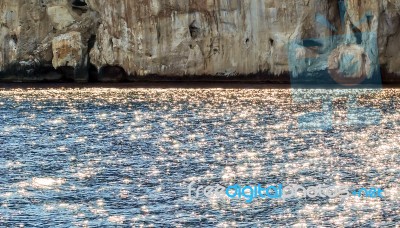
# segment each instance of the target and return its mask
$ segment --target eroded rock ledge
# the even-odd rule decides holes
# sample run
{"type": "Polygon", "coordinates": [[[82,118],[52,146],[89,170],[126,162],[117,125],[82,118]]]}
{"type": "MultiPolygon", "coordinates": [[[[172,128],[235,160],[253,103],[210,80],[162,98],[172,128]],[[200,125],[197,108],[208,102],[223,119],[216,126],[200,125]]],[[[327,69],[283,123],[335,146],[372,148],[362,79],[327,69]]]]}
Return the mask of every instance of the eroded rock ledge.
{"type": "MultiPolygon", "coordinates": [[[[293,39],[324,38],[346,34],[349,39],[359,39],[358,33],[377,33],[376,52],[385,82],[400,82],[400,14],[400,0],[343,0],[347,8],[344,15],[340,14],[339,0],[148,0],[135,0],[129,1],[105,0],[5,0],[0,2],[0,81],[75,81],[79,82],[94,81],[181,80],[227,80],[250,81],[288,82],[291,69],[288,53],[288,46],[293,39]]],[[[301,53],[307,55],[308,50],[301,53]]]]}

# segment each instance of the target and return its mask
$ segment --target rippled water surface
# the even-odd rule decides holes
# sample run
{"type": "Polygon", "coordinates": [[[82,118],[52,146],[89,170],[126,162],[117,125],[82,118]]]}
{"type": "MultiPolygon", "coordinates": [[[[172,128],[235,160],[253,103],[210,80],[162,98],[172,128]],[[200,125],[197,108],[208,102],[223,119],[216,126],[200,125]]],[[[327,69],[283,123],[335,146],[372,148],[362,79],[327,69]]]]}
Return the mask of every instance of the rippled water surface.
{"type": "Polygon", "coordinates": [[[184,227],[212,226],[227,227],[244,226],[328,226],[399,227],[400,219],[399,180],[400,176],[400,89],[387,89],[373,93],[361,90],[301,90],[294,98],[294,92],[288,89],[126,89],[89,88],[85,89],[10,89],[0,91],[0,226],[12,227],[17,226],[91,226],[173,226],[184,227]],[[235,199],[189,199],[187,186],[192,180],[202,185],[257,184],[272,184],[333,185],[346,184],[357,187],[380,186],[385,192],[385,199],[350,197],[343,201],[328,198],[277,200],[257,199],[250,203],[235,199]],[[303,127],[298,121],[303,115],[331,114],[332,128],[317,130],[303,127]],[[308,98],[328,96],[333,97],[330,110],[321,112],[322,102],[308,98]],[[355,99],[353,104],[364,109],[349,109],[349,96],[355,99]],[[370,110],[378,110],[379,118],[369,122],[377,113],[370,110]]]}

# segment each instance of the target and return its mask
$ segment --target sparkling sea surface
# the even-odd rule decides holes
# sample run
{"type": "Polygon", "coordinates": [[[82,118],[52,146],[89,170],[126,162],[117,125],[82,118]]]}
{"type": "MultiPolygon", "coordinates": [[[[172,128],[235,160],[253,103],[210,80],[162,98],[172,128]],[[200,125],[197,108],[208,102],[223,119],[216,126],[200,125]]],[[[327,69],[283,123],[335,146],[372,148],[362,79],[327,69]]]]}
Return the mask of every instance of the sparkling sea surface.
{"type": "Polygon", "coordinates": [[[86,88],[15,89],[0,89],[0,227],[214,227],[235,227],[239,226],[260,227],[294,226],[303,227],[400,227],[400,89],[388,89],[372,92],[367,90],[269,89],[164,89],[86,88]],[[238,199],[218,198],[188,199],[188,186],[194,180],[198,185],[263,184],[298,184],[309,186],[321,184],[332,186],[344,184],[356,187],[379,187],[384,190],[385,198],[350,197],[344,200],[324,198],[279,200],[273,199],[255,199],[251,204],[238,199]],[[323,115],[322,121],[333,121],[330,129],[318,129],[317,115],[323,115]],[[307,115],[313,117],[308,125],[316,128],[304,127],[298,120],[307,115]],[[331,97],[330,109],[323,109],[323,103],[319,98],[331,97]]]}

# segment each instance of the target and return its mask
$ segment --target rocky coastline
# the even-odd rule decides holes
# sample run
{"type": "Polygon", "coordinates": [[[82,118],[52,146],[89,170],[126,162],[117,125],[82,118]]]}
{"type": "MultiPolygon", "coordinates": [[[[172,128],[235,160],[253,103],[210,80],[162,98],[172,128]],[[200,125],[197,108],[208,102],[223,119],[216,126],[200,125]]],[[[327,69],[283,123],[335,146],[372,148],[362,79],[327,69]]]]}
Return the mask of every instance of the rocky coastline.
{"type": "MultiPolygon", "coordinates": [[[[295,40],[304,40],[315,37],[319,39],[331,39],[336,36],[344,36],[348,40],[354,40],[367,49],[371,49],[371,34],[376,34],[376,47],[372,53],[376,57],[383,83],[392,84],[400,84],[400,0],[365,1],[351,0],[211,0],[141,0],[135,1],[99,0],[5,0],[0,3],[0,82],[169,82],[174,81],[276,83],[289,83],[292,70],[288,45],[295,40]],[[346,14],[342,16],[339,6],[341,1],[346,5],[346,14]],[[321,16],[327,20],[326,25],[319,20],[321,16]]],[[[298,59],[305,59],[312,48],[305,48],[295,55],[298,59]]],[[[306,72],[314,69],[304,68],[306,72]]]]}

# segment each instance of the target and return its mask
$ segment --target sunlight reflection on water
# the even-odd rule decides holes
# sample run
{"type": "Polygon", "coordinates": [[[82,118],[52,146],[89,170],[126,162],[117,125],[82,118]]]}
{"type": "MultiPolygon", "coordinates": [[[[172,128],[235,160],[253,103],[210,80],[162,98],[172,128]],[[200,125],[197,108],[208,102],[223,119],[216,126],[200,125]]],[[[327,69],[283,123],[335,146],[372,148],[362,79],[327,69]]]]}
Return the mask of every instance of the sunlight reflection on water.
{"type": "MultiPolygon", "coordinates": [[[[0,226],[53,226],[61,224],[76,226],[109,226],[116,225],[139,226],[241,226],[284,225],[333,226],[395,226],[399,224],[400,131],[400,90],[388,89],[369,97],[356,90],[342,90],[338,92],[358,96],[362,105],[379,109],[383,118],[378,126],[349,126],[342,124],[346,117],[345,99],[335,99],[333,115],[334,128],[328,131],[299,129],[297,119],[302,113],[321,109],[321,103],[300,104],[292,100],[290,90],[282,89],[64,89],[32,90],[12,89],[0,91],[0,207],[0,226]],[[292,200],[284,202],[277,200],[256,200],[250,204],[236,200],[188,200],[187,186],[192,181],[207,185],[221,184],[225,186],[236,183],[252,184],[297,183],[305,186],[321,184],[332,185],[346,184],[357,187],[380,186],[388,196],[384,199],[370,199],[350,198],[343,202],[334,199],[292,200]]],[[[316,90],[305,90],[308,96],[316,95],[316,90]]]]}

